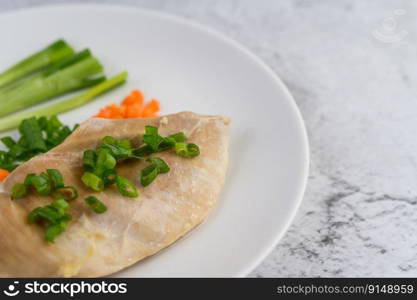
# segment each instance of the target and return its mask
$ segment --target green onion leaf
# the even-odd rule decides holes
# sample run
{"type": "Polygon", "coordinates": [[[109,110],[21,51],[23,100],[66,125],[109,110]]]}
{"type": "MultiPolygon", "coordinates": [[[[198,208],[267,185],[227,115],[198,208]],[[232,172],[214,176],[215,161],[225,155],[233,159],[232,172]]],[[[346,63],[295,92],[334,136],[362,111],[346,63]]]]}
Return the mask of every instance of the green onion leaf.
{"type": "Polygon", "coordinates": [[[65,218],[60,221],[60,222],[56,224],[52,224],[47,227],[45,231],[45,240],[49,242],[54,242],[56,237],[62,233],[66,228],[69,220],[66,220],[69,218],[65,218]]]}
{"type": "Polygon", "coordinates": [[[99,192],[103,190],[104,188],[104,183],[102,179],[96,175],[90,172],[85,172],[82,177],[81,179],[84,184],[88,187],[95,191],[99,192]]]}
{"type": "Polygon", "coordinates": [[[101,149],[97,150],[97,156],[96,169],[97,175],[101,175],[104,170],[109,169],[113,169],[116,165],[116,159],[111,155],[109,150],[105,149],[101,149]]]}
{"type": "Polygon", "coordinates": [[[141,183],[143,186],[147,186],[155,180],[159,173],[158,166],[157,168],[156,164],[152,164],[148,166],[141,170],[141,175],[140,179],[141,183]]]}
{"type": "Polygon", "coordinates": [[[116,185],[120,193],[124,196],[131,197],[133,198],[138,196],[140,194],[139,193],[136,187],[131,181],[126,178],[121,176],[117,176],[116,179],[116,185]]]}
{"type": "Polygon", "coordinates": [[[52,188],[48,175],[47,175],[44,173],[40,174],[42,175],[37,176],[33,176],[31,179],[31,183],[35,188],[38,194],[45,196],[50,195],[52,188]]]}
{"type": "Polygon", "coordinates": [[[108,186],[114,184],[116,182],[117,172],[115,169],[109,169],[104,171],[102,176],[104,183],[105,186],[108,186]]]}
{"type": "Polygon", "coordinates": [[[96,152],[92,150],[89,149],[89,150],[84,151],[83,156],[83,165],[84,169],[90,172],[93,172],[96,167],[96,158],[97,160],[96,152]]]}
{"type": "Polygon", "coordinates": [[[30,187],[34,185],[33,184],[32,181],[35,176],[36,178],[36,174],[34,173],[29,173],[31,174],[27,174],[25,179],[24,184],[26,187],[30,187]]]}
{"type": "Polygon", "coordinates": [[[40,128],[36,118],[34,117],[27,119],[23,120],[19,127],[19,130],[23,138],[27,141],[27,145],[30,150],[37,150],[45,152],[47,151],[47,148],[45,142],[43,138],[42,132],[40,128]]]}
{"type": "Polygon", "coordinates": [[[19,199],[25,197],[27,194],[27,189],[25,185],[21,183],[16,183],[12,188],[12,193],[11,195],[12,199],[19,199]]]}
{"type": "Polygon", "coordinates": [[[39,212],[42,208],[43,207],[39,207],[35,209],[29,214],[28,218],[28,222],[31,223],[33,223],[38,222],[41,218],[39,214],[39,212]]]}
{"type": "Polygon", "coordinates": [[[200,153],[199,147],[195,144],[176,143],[175,146],[175,150],[176,154],[183,157],[190,158],[198,156],[200,153]]]}
{"type": "Polygon", "coordinates": [[[143,186],[147,186],[154,181],[159,174],[161,174],[169,172],[170,170],[169,166],[167,165],[165,161],[160,158],[156,157],[151,157],[153,158],[149,158],[146,160],[152,164],[149,165],[141,170],[141,175],[140,179],[141,183],[143,186]]]}
{"type": "Polygon", "coordinates": [[[86,198],[85,197],[85,202],[95,213],[99,214],[103,213],[107,211],[107,208],[104,203],[102,203],[99,199],[94,196],[90,196],[86,198]]]}
{"type": "Polygon", "coordinates": [[[9,149],[10,149],[17,144],[16,143],[10,136],[6,136],[8,137],[4,137],[0,139],[3,144],[9,149]]]}
{"type": "Polygon", "coordinates": [[[119,85],[124,83],[127,77],[127,72],[123,72],[103,82],[80,94],[44,107],[31,110],[25,110],[12,115],[0,118],[0,132],[17,127],[23,119],[29,118],[33,116],[49,116],[61,113],[84,105],[95,99],[102,94],[105,93],[119,85]]]}
{"type": "Polygon", "coordinates": [[[126,158],[130,157],[132,153],[131,144],[129,140],[125,139],[119,139],[119,140],[113,137],[107,136],[103,138],[101,142],[100,147],[109,151],[112,156],[117,159],[126,158]]]}
{"type": "Polygon", "coordinates": [[[52,182],[53,186],[55,189],[64,187],[65,184],[64,183],[63,177],[59,170],[55,169],[48,169],[46,170],[49,177],[52,182]]]}
{"type": "Polygon", "coordinates": [[[83,166],[86,171],[93,172],[96,167],[96,162],[97,156],[95,151],[88,149],[90,150],[85,150],[83,156],[83,166]]]}
{"type": "Polygon", "coordinates": [[[4,73],[0,74],[0,87],[6,85],[15,81],[34,72],[39,70],[65,58],[72,55],[74,52],[73,50],[64,40],[60,39],[51,44],[45,48],[22,60],[8,69],[4,73]]]}
{"type": "Polygon", "coordinates": [[[159,146],[164,140],[158,133],[158,128],[157,128],[153,126],[145,126],[145,133],[143,137],[143,142],[151,147],[151,148],[154,152],[158,151],[159,146]]]}
{"type": "Polygon", "coordinates": [[[149,145],[145,145],[133,150],[132,154],[136,157],[142,158],[155,152],[153,150],[149,145]]]}
{"type": "Polygon", "coordinates": [[[53,224],[55,225],[50,225],[46,228],[45,233],[45,240],[49,242],[54,242],[56,237],[60,234],[65,230],[65,226],[64,226],[61,224],[53,224]]]}
{"type": "Polygon", "coordinates": [[[67,201],[70,201],[76,199],[78,196],[78,192],[75,187],[71,186],[64,186],[59,188],[54,192],[54,196],[58,198],[61,198],[67,201]]]}
{"type": "Polygon", "coordinates": [[[51,206],[57,210],[60,214],[64,214],[67,209],[69,208],[69,204],[66,200],[61,198],[61,199],[54,200],[51,204],[51,206]]]}
{"type": "Polygon", "coordinates": [[[42,208],[38,210],[37,215],[38,213],[39,217],[44,219],[50,222],[51,223],[57,223],[62,216],[62,213],[52,206],[50,205],[43,207],[42,208]]]}
{"type": "Polygon", "coordinates": [[[163,159],[157,157],[154,157],[147,159],[147,161],[152,163],[152,164],[156,165],[157,168],[159,173],[166,173],[170,171],[170,169],[169,167],[163,159]]]}
{"type": "Polygon", "coordinates": [[[184,142],[188,139],[187,138],[183,132],[179,132],[175,134],[173,134],[168,136],[167,138],[172,139],[174,139],[176,143],[184,142]]]}

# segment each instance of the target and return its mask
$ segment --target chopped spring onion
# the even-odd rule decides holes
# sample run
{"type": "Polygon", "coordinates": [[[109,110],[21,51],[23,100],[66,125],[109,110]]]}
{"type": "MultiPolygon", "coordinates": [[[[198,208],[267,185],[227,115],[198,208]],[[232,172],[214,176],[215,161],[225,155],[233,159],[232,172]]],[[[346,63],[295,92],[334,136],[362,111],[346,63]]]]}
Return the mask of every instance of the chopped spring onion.
{"type": "Polygon", "coordinates": [[[97,151],[97,157],[95,173],[96,175],[101,176],[105,170],[109,169],[113,169],[115,167],[117,163],[115,158],[111,155],[109,150],[105,149],[100,149],[98,150],[97,151]]]}
{"type": "Polygon", "coordinates": [[[70,201],[76,199],[78,196],[78,191],[72,186],[62,186],[64,187],[57,188],[55,192],[54,193],[55,197],[65,199],[63,200],[70,201]]]}
{"type": "Polygon", "coordinates": [[[157,152],[159,148],[160,144],[165,140],[158,134],[158,130],[156,127],[150,126],[145,126],[145,133],[143,137],[143,142],[151,147],[151,149],[155,152],[157,152]]]}
{"type": "Polygon", "coordinates": [[[102,176],[104,183],[105,186],[108,186],[114,184],[116,182],[117,172],[115,169],[108,169],[104,171],[102,176]]]}
{"type": "Polygon", "coordinates": [[[21,183],[16,183],[12,188],[12,193],[11,195],[12,199],[19,199],[25,197],[27,194],[27,189],[25,185],[21,183]]]}
{"type": "Polygon", "coordinates": [[[120,176],[116,176],[116,185],[120,193],[124,196],[133,198],[138,196],[140,194],[139,193],[136,187],[131,181],[124,177],[120,176]]]}
{"type": "Polygon", "coordinates": [[[152,163],[150,165],[141,170],[141,175],[140,179],[141,183],[143,186],[147,186],[154,181],[159,174],[161,174],[169,172],[170,170],[169,166],[167,165],[165,161],[160,158],[154,157],[147,159],[147,161],[152,163]]]}
{"type": "Polygon", "coordinates": [[[88,187],[95,191],[99,192],[103,190],[104,188],[104,183],[102,179],[98,176],[90,172],[85,172],[82,177],[81,179],[84,184],[88,187]]]}
{"type": "MultiPolygon", "coordinates": [[[[5,137],[1,139],[2,143],[8,148],[8,151],[0,151],[0,168],[11,171],[23,162],[60,144],[76,127],[73,129],[63,125],[56,116],[52,116],[49,118],[44,117],[24,119],[19,127],[21,137],[16,141],[9,137],[5,137]]],[[[0,118],[0,122],[2,122],[2,118],[0,118]]]]}
{"type": "Polygon", "coordinates": [[[50,195],[50,194],[52,190],[52,186],[48,175],[44,173],[40,173],[42,174],[38,176],[33,176],[31,179],[31,183],[39,195],[46,196],[50,195]]]}
{"type": "Polygon", "coordinates": [[[127,158],[131,156],[132,152],[131,148],[132,148],[130,141],[126,139],[117,139],[113,137],[107,136],[102,139],[100,146],[100,148],[109,150],[112,156],[117,159],[123,158],[127,158]]]}
{"type": "Polygon", "coordinates": [[[59,170],[53,169],[48,169],[46,170],[49,177],[52,182],[53,186],[55,189],[64,187],[64,180],[62,175],[59,170]]]}
{"type": "Polygon", "coordinates": [[[32,179],[37,176],[36,175],[35,173],[29,173],[31,174],[27,174],[25,180],[24,179],[24,184],[26,187],[30,187],[34,184],[32,184],[32,179]]]}
{"type": "Polygon", "coordinates": [[[56,237],[64,231],[68,224],[71,219],[71,215],[65,212],[69,209],[69,204],[63,199],[58,199],[53,201],[50,205],[45,206],[36,208],[29,214],[28,219],[29,223],[34,223],[47,220],[48,224],[45,229],[45,240],[49,242],[54,242],[56,237]]]}
{"type": "Polygon", "coordinates": [[[183,157],[190,158],[198,156],[200,153],[199,147],[195,144],[189,143],[191,144],[181,143],[176,143],[175,146],[175,151],[177,154],[178,155],[183,157]]]}
{"type": "Polygon", "coordinates": [[[97,198],[94,196],[90,196],[86,198],[85,197],[85,202],[95,213],[99,214],[103,213],[107,211],[107,207],[97,198]]]}
{"type": "Polygon", "coordinates": [[[84,169],[90,172],[93,172],[96,167],[96,162],[97,156],[95,151],[89,149],[89,150],[84,151],[83,156],[83,165],[84,169]]]}
{"type": "Polygon", "coordinates": [[[44,152],[48,149],[45,142],[43,138],[42,131],[40,127],[36,118],[34,117],[33,117],[28,119],[23,120],[19,127],[19,130],[22,136],[26,141],[27,146],[29,150],[37,151],[38,150],[44,152]]]}
{"type": "Polygon", "coordinates": [[[42,207],[35,208],[28,216],[28,222],[33,223],[42,221],[46,221],[48,224],[45,229],[45,240],[49,242],[54,242],[55,238],[61,233],[65,230],[68,224],[71,219],[71,215],[65,212],[69,209],[69,205],[63,198],[55,200],[49,205],[42,207]]]}
{"type": "Polygon", "coordinates": [[[159,173],[157,166],[154,164],[152,164],[148,166],[141,170],[141,175],[140,179],[141,183],[143,186],[147,186],[153,182],[155,180],[159,173]]]}

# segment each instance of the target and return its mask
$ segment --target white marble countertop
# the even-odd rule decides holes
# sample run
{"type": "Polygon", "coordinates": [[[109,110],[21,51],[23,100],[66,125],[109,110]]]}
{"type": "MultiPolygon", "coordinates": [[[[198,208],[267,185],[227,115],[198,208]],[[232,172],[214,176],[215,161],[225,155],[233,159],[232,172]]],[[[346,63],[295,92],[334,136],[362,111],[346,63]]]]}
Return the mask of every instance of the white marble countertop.
{"type": "MultiPolygon", "coordinates": [[[[87,2],[114,2],[160,10],[189,18],[210,26],[239,41],[264,60],[285,82],[293,94],[305,120],[310,140],[312,162],[309,181],[304,201],[290,229],[273,252],[249,275],[253,277],[338,276],[417,276],[417,51],[417,1],[333,1],[329,0],[315,1],[302,0],[286,1],[216,1],[120,0],[116,1],[82,1],[87,2]]],[[[43,4],[75,1],[27,0],[0,0],[0,12],[12,9],[43,4]]]]}

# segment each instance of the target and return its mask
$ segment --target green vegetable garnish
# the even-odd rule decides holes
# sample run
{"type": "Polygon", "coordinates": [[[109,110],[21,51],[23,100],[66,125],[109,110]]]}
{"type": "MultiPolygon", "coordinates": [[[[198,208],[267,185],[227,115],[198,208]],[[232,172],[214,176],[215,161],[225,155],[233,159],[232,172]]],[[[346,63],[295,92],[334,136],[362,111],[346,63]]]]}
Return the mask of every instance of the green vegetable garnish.
{"type": "Polygon", "coordinates": [[[55,238],[59,235],[66,229],[68,222],[67,220],[62,220],[57,224],[53,224],[48,226],[45,231],[45,240],[49,242],[54,242],[55,238]]]}
{"type": "MultiPolygon", "coordinates": [[[[19,127],[21,137],[16,141],[9,137],[5,137],[0,140],[10,149],[7,151],[0,151],[0,168],[2,168],[11,171],[23,162],[28,160],[34,156],[47,151],[60,144],[75,128],[71,130],[68,126],[64,126],[55,115],[50,117],[51,118],[41,117],[37,119],[33,117],[22,121],[19,127]]],[[[3,118],[0,118],[0,123],[2,122],[3,118]]]]}
{"type": "Polygon", "coordinates": [[[169,167],[163,159],[156,157],[151,157],[153,158],[149,158],[145,161],[147,161],[151,163],[157,167],[159,173],[166,173],[170,171],[170,169],[169,167]]]}
{"type": "Polygon", "coordinates": [[[98,150],[97,151],[97,156],[96,167],[94,173],[99,176],[101,176],[105,170],[109,169],[113,169],[116,165],[116,159],[111,155],[109,150],[105,149],[100,149],[98,150]]]}
{"type": "Polygon", "coordinates": [[[36,177],[36,174],[32,173],[28,174],[27,174],[25,179],[24,184],[26,187],[30,187],[33,186],[32,181],[33,178],[36,177]]]}
{"type": "Polygon", "coordinates": [[[131,197],[133,198],[138,196],[140,194],[139,193],[136,187],[131,181],[124,177],[120,176],[116,176],[116,185],[120,193],[124,196],[131,197]]]}
{"type": "Polygon", "coordinates": [[[31,183],[34,188],[36,189],[37,193],[41,195],[46,196],[50,195],[50,194],[52,190],[52,186],[48,175],[44,173],[40,173],[42,174],[38,176],[33,176],[31,179],[31,183]]]}
{"type": "Polygon", "coordinates": [[[94,196],[90,196],[86,198],[85,197],[85,202],[95,213],[99,214],[103,213],[107,211],[107,207],[97,198],[94,196]]]}
{"type": "Polygon", "coordinates": [[[63,198],[55,200],[49,205],[43,207],[39,207],[33,210],[28,216],[28,222],[33,223],[43,221],[47,222],[45,230],[45,240],[49,242],[54,242],[55,238],[66,229],[66,227],[71,219],[71,216],[65,212],[69,209],[69,205],[63,198]]]}
{"type": "Polygon", "coordinates": [[[59,170],[53,169],[46,169],[47,173],[52,183],[54,188],[60,188],[64,187],[64,180],[62,175],[59,170]]]}
{"type": "Polygon", "coordinates": [[[96,162],[97,156],[95,151],[91,150],[85,150],[83,154],[83,165],[84,169],[90,172],[93,172],[96,167],[96,162]]]}
{"type": "Polygon", "coordinates": [[[79,95],[47,106],[32,110],[27,110],[13,114],[14,115],[7,116],[0,118],[0,132],[17,127],[23,119],[29,118],[35,116],[51,116],[79,107],[88,103],[104,93],[105,93],[119,85],[124,83],[128,74],[127,72],[123,72],[107,80],[100,83],[79,95]]]}
{"type": "Polygon", "coordinates": [[[164,140],[158,133],[158,128],[151,126],[145,126],[145,133],[143,137],[143,142],[151,147],[151,149],[155,152],[157,152],[159,148],[159,146],[164,140]]]}
{"type": "Polygon", "coordinates": [[[78,196],[78,191],[72,186],[62,186],[64,187],[57,188],[54,194],[55,197],[65,199],[63,200],[70,201],[76,199],[78,196]]]}
{"type": "Polygon", "coordinates": [[[114,184],[116,182],[117,172],[115,169],[109,169],[104,171],[102,176],[104,183],[105,186],[108,186],[114,184]]]}
{"type": "Polygon", "coordinates": [[[51,67],[45,71],[35,75],[31,78],[26,79],[11,87],[4,90],[0,90],[0,116],[4,116],[11,113],[69,92],[95,85],[105,79],[102,73],[103,68],[99,61],[88,53],[88,55],[73,54],[76,57],[70,57],[64,62],[57,62],[58,65],[51,67]]]}
{"type": "Polygon", "coordinates": [[[175,151],[177,154],[178,155],[183,157],[190,158],[198,156],[200,153],[199,147],[195,144],[176,143],[175,146],[175,151]]]}
{"type": "Polygon", "coordinates": [[[12,199],[19,199],[25,197],[27,194],[27,189],[25,185],[21,183],[16,183],[12,188],[12,193],[11,195],[12,199]]]}
{"type": "Polygon", "coordinates": [[[25,140],[27,145],[27,147],[29,150],[45,152],[47,148],[45,141],[43,137],[41,128],[40,127],[36,118],[32,117],[33,118],[23,120],[19,127],[19,130],[22,136],[25,140]]]}
{"type": "Polygon", "coordinates": [[[102,139],[100,146],[103,149],[105,149],[109,151],[113,157],[117,159],[130,157],[132,153],[131,144],[129,140],[125,139],[117,139],[113,137],[107,136],[102,139]]]}
{"type": "Polygon", "coordinates": [[[159,173],[158,169],[156,165],[150,165],[141,170],[141,174],[140,181],[143,186],[147,186],[155,180],[159,173]]]}
{"type": "Polygon", "coordinates": [[[59,40],[45,48],[39,51],[19,62],[10,68],[0,75],[0,87],[6,85],[19,79],[27,75],[39,70],[52,64],[64,58],[71,56],[74,52],[72,48],[63,40],[59,40]]]}
{"type": "Polygon", "coordinates": [[[154,181],[159,174],[165,173],[169,172],[170,169],[168,165],[160,158],[155,157],[147,159],[148,162],[151,162],[151,164],[141,170],[141,174],[140,179],[141,183],[143,186],[147,186],[154,181]]]}
{"type": "Polygon", "coordinates": [[[90,172],[85,172],[82,177],[81,179],[84,184],[88,187],[95,191],[99,192],[103,190],[104,188],[104,183],[102,179],[98,176],[90,172]]]}
{"type": "Polygon", "coordinates": [[[135,157],[142,158],[155,152],[149,145],[145,145],[133,150],[132,153],[134,156],[135,157]]]}

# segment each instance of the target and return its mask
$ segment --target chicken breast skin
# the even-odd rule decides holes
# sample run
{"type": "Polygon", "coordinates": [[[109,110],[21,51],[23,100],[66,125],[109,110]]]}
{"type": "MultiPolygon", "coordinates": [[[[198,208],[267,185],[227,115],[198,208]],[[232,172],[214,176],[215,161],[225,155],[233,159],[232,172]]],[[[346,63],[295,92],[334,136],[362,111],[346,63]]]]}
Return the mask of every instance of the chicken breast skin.
{"type": "Polygon", "coordinates": [[[35,157],[20,166],[9,175],[4,183],[5,192],[0,194],[0,277],[96,277],[108,275],[123,269],[170,245],[205,219],[216,202],[224,182],[228,159],[229,119],[219,116],[203,116],[188,111],[151,119],[136,119],[110,120],[95,118],[90,119],[85,122],[59,146],[44,154],[35,157]],[[151,185],[143,188],[139,183],[138,174],[148,163],[129,160],[121,163],[117,168],[119,174],[136,183],[141,197],[135,198],[123,197],[113,185],[98,193],[87,189],[80,180],[83,173],[82,156],[85,149],[96,149],[100,140],[105,136],[130,139],[136,146],[140,145],[145,125],[152,125],[159,128],[159,133],[164,136],[182,131],[188,137],[188,141],[200,145],[200,156],[191,159],[177,156],[171,149],[154,155],[165,160],[171,169],[169,173],[159,175],[151,185]],[[26,175],[30,173],[39,173],[48,168],[52,168],[60,170],[67,185],[75,186],[79,193],[78,199],[71,202],[70,214],[73,218],[66,230],[56,238],[55,243],[47,243],[44,239],[44,233],[41,227],[27,222],[27,216],[34,208],[50,204],[53,198],[31,194],[20,200],[11,200],[10,191],[14,183],[23,182],[26,175]],[[90,195],[98,197],[108,208],[107,213],[95,214],[84,202],[84,198],[90,195]]]}

